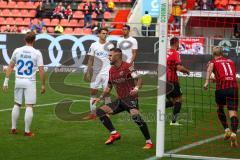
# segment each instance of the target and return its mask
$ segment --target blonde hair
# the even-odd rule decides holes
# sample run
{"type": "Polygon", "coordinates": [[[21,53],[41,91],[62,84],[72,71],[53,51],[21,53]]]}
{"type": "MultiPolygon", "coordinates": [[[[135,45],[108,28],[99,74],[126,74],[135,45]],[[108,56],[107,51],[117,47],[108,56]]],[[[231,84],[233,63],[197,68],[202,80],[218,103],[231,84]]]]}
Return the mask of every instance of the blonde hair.
{"type": "Polygon", "coordinates": [[[223,55],[223,51],[222,47],[218,46],[214,46],[212,52],[213,56],[222,56],[223,55]]]}

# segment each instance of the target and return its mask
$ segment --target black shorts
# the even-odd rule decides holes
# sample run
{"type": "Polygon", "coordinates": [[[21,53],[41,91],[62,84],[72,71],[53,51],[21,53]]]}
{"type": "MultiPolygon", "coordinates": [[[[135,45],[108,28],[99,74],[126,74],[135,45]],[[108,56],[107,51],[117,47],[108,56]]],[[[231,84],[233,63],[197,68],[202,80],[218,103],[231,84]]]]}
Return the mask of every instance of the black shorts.
{"type": "Polygon", "coordinates": [[[170,83],[168,82],[166,87],[166,91],[167,95],[166,94],[167,99],[179,97],[182,95],[181,89],[179,83],[170,83]]]}
{"type": "Polygon", "coordinates": [[[238,109],[238,89],[236,88],[227,88],[229,89],[216,90],[215,93],[215,100],[218,105],[227,105],[228,109],[228,110],[232,110],[237,111],[238,109]]]}
{"type": "Polygon", "coordinates": [[[106,105],[109,106],[113,111],[112,115],[113,114],[115,114],[125,111],[130,112],[131,109],[138,109],[138,99],[134,98],[135,99],[131,98],[122,98],[124,99],[119,99],[109,104],[106,105]]]}

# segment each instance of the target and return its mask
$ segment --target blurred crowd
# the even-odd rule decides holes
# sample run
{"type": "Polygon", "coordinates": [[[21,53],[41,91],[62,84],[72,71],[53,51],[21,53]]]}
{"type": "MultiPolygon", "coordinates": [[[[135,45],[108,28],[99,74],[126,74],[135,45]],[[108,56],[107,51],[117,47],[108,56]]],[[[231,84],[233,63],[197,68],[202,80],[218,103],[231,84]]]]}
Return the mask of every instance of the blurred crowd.
{"type": "MultiPolygon", "coordinates": [[[[94,3],[93,4],[91,0],[87,0],[86,2],[81,2],[77,4],[74,0],[41,0],[36,10],[36,17],[39,21],[31,21],[28,27],[23,27],[19,29],[15,26],[16,25],[12,26],[7,25],[2,32],[20,32],[24,33],[27,31],[33,31],[37,33],[47,33],[47,31],[46,24],[41,20],[44,18],[57,19],[61,20],[62,19],[67,19],[69,23],[73,16],[74,12],[71,7],[72,4],[76,4],[78,5],[82,3],[83,3],[82,11],[84,20],[84,27],[87,28],[91,28],[93,33],[96,33],[99,28],[103,25],[105,21],[104,18],[104,12],[106,11],[110,12],[114,12],[115,6],[115,4],[113,0],[109,0],[106,2],[103,0],[98,0],[94,3]],[[49,8],[46,8],[46,6],[52,5],[52,4],[56,6],[54,9],[49,11],[49,8]],[[94,22],[93,23],[92,16],[94,14],[95,14],[96,18],[94,22]]],[[[62,33],[64,32],[64,28],[62,27],[60,23],[58,23],[55,27],[54,31],[56,32],[54,33],[62,33]]],[[[29,0],[33,2],[40,0],[29,0]]],[[[7,2],[12,1],[10,0],[6,0],[7,2]]]]}
{"type": "Polygon", "coordinates": [[[240,11],[240,1],[238,0],[196,0],[195,3],[195,10],[209,10],[226,11],[240,11]]]}

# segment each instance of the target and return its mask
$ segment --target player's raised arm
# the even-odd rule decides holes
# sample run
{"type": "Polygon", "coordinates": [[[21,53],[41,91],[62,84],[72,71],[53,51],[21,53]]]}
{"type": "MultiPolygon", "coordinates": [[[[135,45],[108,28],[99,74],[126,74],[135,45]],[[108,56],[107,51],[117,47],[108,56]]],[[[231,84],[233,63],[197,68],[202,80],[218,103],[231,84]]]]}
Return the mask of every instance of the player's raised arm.
{"type": "Polygon", "coordinates": [[[8,68],[7,68],[4,82],[3,86],[3,90],[5,93],[8,89],[8,84],[9,78],[13,70],[15,65],[14,61],[11,61],[9,65],[8,64],[8,68]]]}
{"type": "Polygon", "coordinates": [[[204,89],[207,89],[208,88],[209,80],[210,82],[210,77],[213,71],[214,64],[212,63],[211,62],[208,66],[206,76],[205,84],[204,85],[204,89]]]}

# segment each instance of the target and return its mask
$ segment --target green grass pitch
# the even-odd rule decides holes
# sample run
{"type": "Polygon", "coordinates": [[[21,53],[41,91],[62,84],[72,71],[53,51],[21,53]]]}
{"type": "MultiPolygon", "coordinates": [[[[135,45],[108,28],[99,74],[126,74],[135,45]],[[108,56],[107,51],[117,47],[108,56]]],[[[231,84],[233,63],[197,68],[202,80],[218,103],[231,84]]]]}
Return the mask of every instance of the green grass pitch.
{"type": "MultiPolygon", "coordinates": [[[[14,76],[11,77],[9,90],[7,94],[0,92],[0,159],[9,160],[33,160],[31,159],[40,160],[64,160],[95,159],[100,160],[145,159],[155,155],[155,148],[151,150],[145,151],[142,148],[144,144],[144,139],[138,127],[134,124],[126,113],[122,113],[111,117],[116,128],[122,135],[121,140],[109,146],[103,145],[108,136],[108,133],[99,120],[83,122],[84,121],[65,121],[59,118],[55,112],[56,103],[64,99],[81,100],[75,103],[71,106],[71,113],[76,114],[86,112],[89,108],[88,94],[80,95],[77,90],[81,87],[89,87],[88,83],[83,82],[81,74],[72,73],[63,81],[67,84],[75,86],[74,88],[64,86],[58,81],[60,78],[55,79],[54,81],[50,80],[60,90],[54,90],[49,84],[49,74],[46,74],[47,80],[47,91],[45,95],[38,94],[37,105],[51,104],[49,105],[34,107],[34,117],[31,130],[35,133],[35,137],[23,137],[24,125],[24,109],[21,110],[21,115],[18,122],[18,127],[19,133],[16,135],[9,135],[11,124],[11,109],[13,105],[13,98],[14,76]],[[72,88],[74,90],[71,95],[72,88]]],[[[169,120],[171,113],[171,109],[167,109],[167,115],[165,137],[165,150],[168,151],[201,140],[218,135],[223,133],[221,126],[218,122],[217,118],[213,90],[203,91],[202,86],[203,80],[195,78],[181,78],[181,83],[183,95],[183,107],[181,112],[180,121],[183,125],[179,127],[169,127],[169,120]]],[[[154,145],[156,141],[156,90],[156,79],[153,77],[144,77],[145,84],[142,90],[147,91],[142,93],[139,99],[140,109],[145,120],[147,121],[154,145]]],[[[236,158],[240,157],[240,148],[234,149],[229,148],[229,142],[220,139],[179,153],[182,154],[228,157],[236,158]]],[[[4,79],[4,74],[0,72],[0,82],[2,83],[4,79]]],[[[40,84],[38,81],[38,89],[40,84]]],[[[58,73],[61,78],[61,73],[58,73]]]]}

